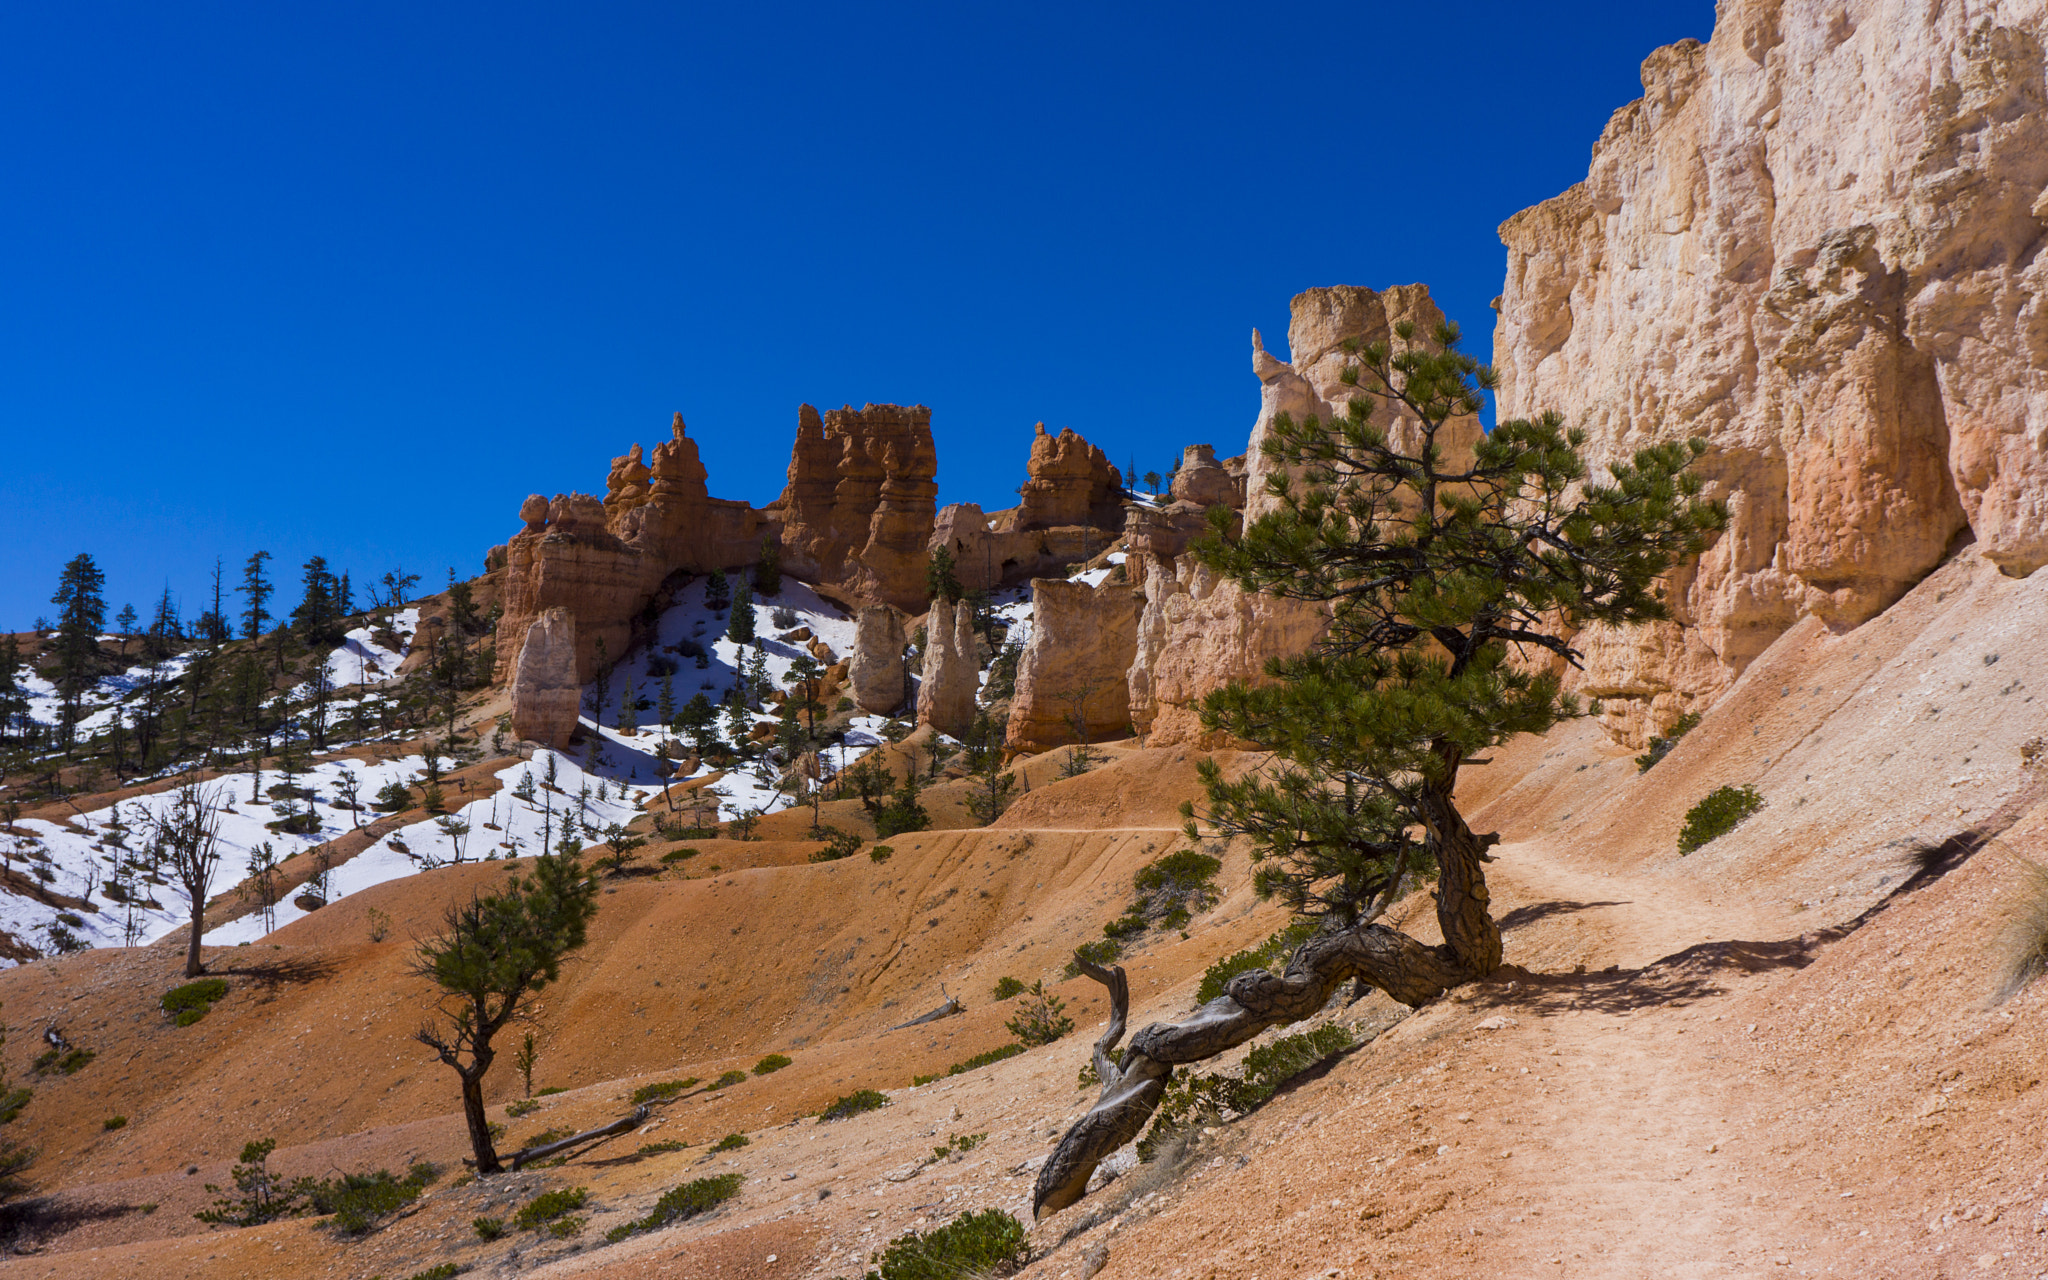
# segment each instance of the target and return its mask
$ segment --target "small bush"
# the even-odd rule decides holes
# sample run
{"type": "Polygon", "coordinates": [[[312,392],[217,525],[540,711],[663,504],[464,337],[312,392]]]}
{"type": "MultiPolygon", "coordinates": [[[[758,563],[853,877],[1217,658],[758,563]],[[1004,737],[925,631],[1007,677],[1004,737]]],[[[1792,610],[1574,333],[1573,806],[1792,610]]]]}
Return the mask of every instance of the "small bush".
{"type": "Polygon", "coordinates": [[[502,1219],[483,1217],[478,1217],[472,1223],[473,1229],[478,1238],[487,1242],[497,1240],[505,1234],[506,1228],[502,1219]]]}
{"type": "Polygon", "coordinates": [[[518,1149],[527,1150],[557,1142],[574,1135],[575,1129],[568,1127],[552,1127],[529,1136],[519,1144],[518,1149]]]}
{"type": "Polygon", "coordinates": [[[546,1230],[549,1236],[556,1239],[565,1239],[581,1234],[587,1223],[587,1218],[580,1216],[569,1216],[557,1220],[547,1225],[546,1230]]]}
{"type": "Polygon", "coordinates": [[[125,1127],[128,1122],[127,1117],[119,1115],[109,1117],[103,1121],[103,1131],[114,1131],[125,1127]]]}
{"type": "Polygon", "coordinates": [[[542,1193],[520,1209],[514,1216],[514,1224],[522,1229],[537,1230],[545,1224],[563,1217],[584,1206],[587,1199],[587,1188],[577,1187],[572,1189],[560,1189],[542,1193]]]}
{"type": "Polygon", "coordinates": [[[566,1092],[566,1087],[560,1086],[549,1086],[535,1091],[535,1097],[543,1097],[562,1093],[566,1092]]]}
{"type": "Polygon", "coordinates": [[[515,1101],[507,1105],[505,1109],[509,1118],[521,1118],[539,1109],[540,1104],[537,1100],[529,1098],[515,1101]]]}
{"type": "Polygon", "coordinates": [[[951,1135],[946,1144],[933,1147],[933,1161],[945,1158],[956,1151],[962,1153],[970,1151],[987,1138],[989,1134],[985,1133],[965,1135],[951,1135]]]}
{"type": "Polygon", "coordinates": [[[54,1049],[48,1051],[36,1058],[32,1065],[33,1070],[39,1074],[56,1071],[66,1075],[74,1074],[96,1059],[96,1051],[80,1048],[75,1048],[62,1053],[54,1049]]]}
{"type": "Polygon", "coordinates": [[[886,844],[878,844],[870,847],[869,854],[872,862],[879,864],[887,861],[894,851],[892,847],[886,844]]]}
{"type": "Polygon", "coordinates": [[[699,1179],[672,1189],[661,1197],[645,1217],[610,1230],[605,1238],[614,1243],[636,1233],[654,1230],[710,1212],[721,1204],[737,1195],[743,1182],[742,1174],[732,1173],[714,1177],[699,1179]]]}
{"type": "Polygon", "coordinates": [[[763,1076],[775,1072],[792,1064],[792,1059],[785,1055],[772,1053],[763,1057],[752,1069],[752,1073],[756,1076],[763,1076]]]}
{"type": "Polygon", "coordinates": [[[2048,970],[2048,868],[2030,860],[2021,860],[2022,883],[1997,907],[2005,922],[1995,945],[2000,968],[1992,1002],[2003,1004],[2048,970]]]}
{"type": "Polygon", "coordinates": [[[219,978],[208,978],[185,984],[166,992],[161,998],[160,1003],[163,1010],[172,1016],[175,1025],[179,1027],[189,1026],[204,1017],[214,1003],[224,997],[228,989],[227,983],[219,978]]]}
{"type": "Polygon", "coordinates": [[[1654,737],[1649,740],[1649,749],[1645,754],[1634,757],[1639,773],[1646,772],[1668,754],[1685,734],[1700,724],[1701,716],[1696,713],[1687,713],[1678,720],[1667,735],[1654,737]]]}
{"type": "Polygon", "coordinates": [[[414,1274],[407,1280],[451,1280],[459,1274],[461,1269],[454,1263],[450,1262],[437,1265],[414,1274]]]}
{"type": "Polygon", "coordinates": [[[700,851],[693,847],[685,846],[670,850],[661,855],[659,861],[664,864],[670,864],[697,856],[700,851]]]}
{"type": "Polygon", "coordinates": [[[846,858],[858,851],[863,839],[857,835],[828,826],[823,829],[828,833],[825,846],[810,856],[809,861],[813,863],[829,862],[846,858]]]}
{"type": "Polygon", "coordinates": [[[674,1140],[666,1140],[658,1142],[643,1144],[634,1154],[640,1157],[646,1157],[678,1151],[685,1149],[687,1144],[674,1140]]]}
{"type": "Polygon", "coordinates": [[[827,1122],[840,1120],[887,1106],[888,1098],[876,1090],[864,1089],[840,1098],[821,1112],[820,1119],[827,1122]]]}
{"type": "Polygon", "coordinates": [[[695,1086],[699,1078],[691,1077],[680,1080],[661,1082],[644,1086],[634,1091],[630,1098],[634,1104],[643,1104],[658,1101],[666,1101],[695,1086]]]}
{"type": "Polygon", "coordinates": [[[367,1175],[345,1174],[340,1178],[322,1181],[311,1189],[310,1200],[315,1212],[332,1215],[332,1225],[344,1234],[361,1235],[371,1230],[378,1221],[415,1200],[438,1176],[438,1170],[431,1164],[422,1162],[411,1167],[405,1179],[399,1179],[383,1169],[367,1175]]]}
{"type": "Polygon", "coordinates": [[[744,1071],[736,1070],[729,1070],[707,1087],[713,1090],[723,1089],[743,1082],[747,1079],[747,1075],[744,1071]]]}
{"type": "Polygon", "coordinates": [[[749,1139],[742,1133],[733,1133],[727,1135],[709,1148],[711,1153],[719,1153],[736,1150],[750,1145],[749,1139]]]}
{"type": "Polygon", "coordinates": [[[1257,947],[1230,955],[1208,967],[1197,991],[1196,1002],[1205,1004],[1224,994],[1230,980],[1241,973],[1259,970],[1275,971],[1287,961],[1301,945],[1314,935],[1318,926],[1314,920],[1300,919],[1270,936],[1257,947]]]}
{"type": "Polygon", "coordinates": [[[835,714],[855,710],[855,703],[850,697],[842,696],[836,702],[833,709],[835,714]]]}
{"type": "Polygon", "coordinates": [[[974,1056],[949,1068],[947,1076],[955,1076],[1019,1055],[1025,1051],[1025,1046],[1018,1043],[1010,1043],[974,1056]]]}
{"type": "Polygon", "coordinates": [[[15,1088],[0,1094],[0,1125],[10,1123],[17,1118],[32,1098],[33,1094],[29,1088],[15,1088]]]}
{"type": "Polygon", "coordinates": [[[1689,810],[1678,839],[1678,851],[1683,856],[1695,851],[1732,830],[1763,807],[1764,800],[1753,785],[1745,785],[1740,787],[1724,786],[1710,793],[1689,810]]]}
{"type": "Polygon", "coordinates": [[[1020,994],[1027,990],[1026,985],[1016,978],[1008,976],[999,977],[994,985],[992,998],[998,1001],[1005,1000],[1020,994]]]}
{"type": "Polygon", "coordinates": [[[953,1280],[957,1277],[989,1275],[1014,1266],[1025,1252],[1024,1226],[1008,1212],[993,1209],[961,1215],[949,1223],[922,1234],[913,1231],[898,1237],[873,1259],[877,1268],[868,1273],[869,1280],[953,1280]]]}
{"type": "Polygon", "coordinates": [[[1121,943],[1113,936],[1099,941],[1084,943],[1075,948],[1074,957],[1065,965],[1064,976],[1070,979],[1081,975],[1080,961],[1084,959],[1092,963],[1107,967],[1122,956],[1121,943]]]}
{"type": "Polygon", "coordinates": [[[1046,992],[1041,980],[1035,982],[1023,998],[1018,1015],[1005,1023],[1006,1028],[1027,1048],[1050,1044],[1072,1031],[1075,1023],[1063,1014],[1064,1002],[1057,996],[1046,992]]]}
{"type": "Polygon", "coordinates": [[[412,799],[410,789],[401,782],[393,780],[379,791],[373,802],[376,808],[388,812],[395,812],[409,808],[412,799]]]}
{"type": "Polygon", "coordinates": [[[786,630],[796,628],[798,621],[798,616],[794,610],[785,606],[776,608],[771,611],[771,621],[776,628],[786,630]]]}

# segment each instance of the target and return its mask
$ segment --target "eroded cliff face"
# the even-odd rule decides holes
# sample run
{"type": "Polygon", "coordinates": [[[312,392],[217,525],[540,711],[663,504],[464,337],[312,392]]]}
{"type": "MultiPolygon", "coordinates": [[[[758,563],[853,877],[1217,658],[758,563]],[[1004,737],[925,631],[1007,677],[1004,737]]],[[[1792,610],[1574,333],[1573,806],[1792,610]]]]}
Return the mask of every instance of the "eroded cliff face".
{"type": "Polygon", "coordinates": [[[937,457],[926,406],[869,405],[857,410],[850,406],[820,414],[809,405],[802,406],[784,493],[767,511],[782,525],[782,555],[784,570],[847,599],[882,601],[914,613],[926,605],[925,561],[935,514],[937,457]]]}
{"type": "Polygon", "coordinates": [[[1643,63],[1644,98],[1617,111],[1597,143],[1586,182],[1503,223],[1509,266],[1494,343],[1502,418],[1555,409],[1591,432],[1588,461],[1601,466],[1654,441],[1703,435],[1713,446],[1701,467],[1731,508],[1728,532],[1671,584],[1673,623],[1580,637],[1588,657],[1579,687],[1604,699],[1608,732],[1634,746],[1722,691],[1772,640],[1803,615],[1843,628],[1875,616],[1966,539],[2010,575],[2048,564],[2048,131],[2041,0],[1929,6],[1904,0],[1724,0],[1712,40],[1660,48],[1643,63]]]}
{"type": "Polygon", "coordinates": [[[774,522],[743,502],[708,497],[703,464],[678,412],[672,423],[672,438],[655,448],[652,466],[645,464],[639,444],[612,462],[605,499],[577,493],[527,497],[519,510],[526,527],[506,544],[504,605],[495,640],[497,680],[517,679],[520,655],[532,625],[549,609],[565,608],[571,617],[577,682],[593,678],[599,643],[610,661],[620,658],[632,642],[634,621],[673,573],[699,573],[753,561],[763,538],[775,535],[774,522]]]}
{"type": "Polygon", "coordinates": [[[1125,529],[1123,478],[1104,453],[1069,427],[1054,435],[1037,423],[1018,507],[986,514],[978,504],[951,504],[938,513],[931,536],[931,548],[945,547],[953,557],[957,577],[966,590],[987,590],[1061,572],[1071,565],[1087,561],[1111,545],[1125,529]]]}
{"type": "MultiPolygon", "coordinates": [[[[1216,579],[1185,555],[1186,541],[1200,526],[1204,499],[1243,507],[1243,520],[1253,520],[1276,505],[1266,488],[1276,466],[1262,448],[1280,414],[1328,421],[1347,412],[1351,401],[1364,392],[1343,382],[1346,340],[1399,343],[1394,326],[1408,320],[1425,336],[1444,320],[1424,285],[1416,284],[1379,291],[1353,286],[1312,289],[1292,299],[1288,345],[1293,361],[1281,361],[1266,351],[1256,330],[1253,335],[1253,371],[1261,386],[1261,402],[1239,481],[1235,465],[1214,463],[1212,450],[1191,449],[1175,479],[1175,504],[1133,521],[1131,575],[1145,586],[1126,683],[1131,724],[1154,745],[1209,741],[1201,729],[1195,705],[1202,695],[1235,679],[1259,681],[1266,659],[1300,654],[1323,632],[1327,616],[1320,605],[1247,595],[1232,582],[1216,579]]],[[[1476,418],[1447,422],[1438,439],[1450,456],[1469,451],[1482,432],[1476,418]]],[[[1411,447],[1417,423],[1376,402],[1372,413],[1396,443],[1411,447]]]]}

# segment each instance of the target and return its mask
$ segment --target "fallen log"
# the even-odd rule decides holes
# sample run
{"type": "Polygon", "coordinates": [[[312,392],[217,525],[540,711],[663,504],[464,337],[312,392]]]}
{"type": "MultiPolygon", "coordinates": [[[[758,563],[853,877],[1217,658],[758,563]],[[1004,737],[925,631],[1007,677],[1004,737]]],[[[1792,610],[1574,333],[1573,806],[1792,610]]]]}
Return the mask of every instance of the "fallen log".
{"type": "Polygon", "coordinates": [[[642,1104],[630,1115],[607,1125],[539,1146],[524,1149],[508,1157],[508,1167],[515,1172],[531,1162],[548,1157],[580,1145],[628,1132],[644,1123],[650,1114],[649,1106],[642,1104]]]}

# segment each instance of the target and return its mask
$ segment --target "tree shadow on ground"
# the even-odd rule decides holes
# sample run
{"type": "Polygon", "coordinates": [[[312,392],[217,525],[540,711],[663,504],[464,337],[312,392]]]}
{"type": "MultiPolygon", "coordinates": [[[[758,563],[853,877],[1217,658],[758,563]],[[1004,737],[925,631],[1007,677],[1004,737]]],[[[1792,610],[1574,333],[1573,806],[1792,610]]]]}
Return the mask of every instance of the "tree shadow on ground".
{"type": "Polygon", "coordinates": [[[139,1205],[74,1202],[55,1194],[0,1206],[0,1247],[14,1252],[45,1247],[78,1228],[148,1210],[139,1205]]]}
{"type": "Polygon", "coordinates": [[[331,960],[317,957],[293,957],[255,962],[247,962],[209,971],[214,976],[248,978],[272,990],[287,985],[302,985],[321,981],[333,975],[337,967],[331,960]]]}
{"type": "Polygon", "coordinates": [[[1505,932],[1532,924],[1544,919],[1591,909],[1629,905],[1629,901],[1582,901],[1555,900],[1546,902],[1528,904],[1511,910],[1500,918],[1499,927],[1505,932]]]}
{"type": "Polygon", "coordinates": [[[1780,941],[1723,941],[1700,943],[1637,969],[1612,968],[1598,973],[1544,974],[1505,965],[1481,987],[1478,1003],[1494,1006],[1515,1006],[1545,1015],[1571,1011],[1624,1012],[1651,1007],[1679,1006],[1727,993],[1726,977],[1782,969],[1800,969],[1811,963],[1820,944],[1840,935],[1833,930],[1780,941]]]}

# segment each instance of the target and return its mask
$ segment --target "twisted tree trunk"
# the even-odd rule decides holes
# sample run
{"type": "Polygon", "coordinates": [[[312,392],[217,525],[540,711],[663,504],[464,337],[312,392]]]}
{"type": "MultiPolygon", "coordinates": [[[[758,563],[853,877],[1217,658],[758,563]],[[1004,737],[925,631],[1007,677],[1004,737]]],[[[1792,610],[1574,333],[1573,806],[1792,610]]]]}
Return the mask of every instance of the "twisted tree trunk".
{"type": "Polygon", "coordinates": [[[1095,1064],[1104,1086],[1096,1104],[1072,1126],[1041,1169],[1034,1190],[1034,1216],[1040,1219],[1080,1200],[1099,1162],[1141,1133],[1162,1099],[1176,1065],[1203,1061],[1246,1042],[1270,1027],[1296,1022],[1319,1011],[1344,982],[1355,977],[1413,1008],[1498,965],[1500,953],[1499,932],[1485,909],[1482,842],[1458,821],[1465,848],[1442,863],[1460,862],[1460,880],[1446,875],[1438,888],[1439,914],[1447,933],[1477,950],[1485,968],[1470,963],[1451,945],[1430,947],[1395,929],[1374,922],[1318,935],[1303,946],[1279,976],[1262,970],[1240,974],[1230,981],[1226,994],[1207,1003],[1185,1021],[1151,1023],[1135,1034],[1119,1068],[1112,1052],[1124,1034],[1128,1013],[1128,984],[1121,966],[1107,970],[1076,957],[1083,972],[1108,986],[1113,1006],[1109,1026],[1095,1048],[1095,1064]]]}

